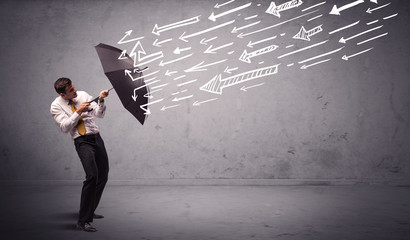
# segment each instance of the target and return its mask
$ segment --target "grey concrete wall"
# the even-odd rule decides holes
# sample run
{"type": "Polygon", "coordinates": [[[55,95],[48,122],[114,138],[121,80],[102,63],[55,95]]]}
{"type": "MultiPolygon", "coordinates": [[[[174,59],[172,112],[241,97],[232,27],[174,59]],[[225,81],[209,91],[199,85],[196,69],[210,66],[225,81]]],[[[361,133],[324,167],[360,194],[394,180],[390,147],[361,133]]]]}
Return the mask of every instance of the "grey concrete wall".
{"type": "MultiPolygon", "coordinates": [[[[320,2],[306,0],[301,6],[281,12],[280,18],[266,12],[270,1],[253,1],[251,6],[219,17],[214,23],[206,18],[213,12],[219,14],[246,4],[249,1],[236,1],[215,9],[216,1],[125,1],[0,1],[1,56],[0,138],[0,180],[82,180],[83,172],[70,136],[60,132],[49,113],[50,104],[57,95],[53,88],[54,81],[62,75],[71,78],[77,88],[94,95],[111,86],[104,74],[94,47],[101,42],[131,51],[136,42],[117,44],[126,31],[133,30],[129,38],[145,36],[141,43],[148,54],[163,51],[163,63],[192,53],[189,58],[161,67],[160,60],[147,64],[150,68],[145,74],[157,71],[158,85],[168,83],[162,90],[153,94],[151,101],[164,100],[150,106],[151,113],[143,127],[123,108],[116,93],[112,91],[107,101],[106,117],[98,121],[110,159],[112,180],[187,178],[272,179],[353,179],[410,180],[410,135],[409,26],[409,1],[393,0],[391,4],[367,14],[365,9],[378,7],[391,2],[379,0],[377,4],[368,1],[343,11],[340,16],[329,15],[333,5],[343,6],[353,1],[334,1],[302,11],[320,2]],[[198,89],[218,74],[224,78],[279,63],[278,73],[224,89],[221,95],[203,91],[198,89]],[[163,26],[201,15],[198,23],[163,32],[159,37],[151,33],[154,25],[163,26]],[[278,45],[277,50],[254,57],[249,64],[238,59],[244,51],[252,52],[272,44],[278,45]],[[308,41],[293,38],[303,25],[308,31],[322,24],[323,31],[316,34],[308,41]],[[231,25],[191,37],[187,43],[177,38],[185,31],[187,36],[232,20],[236,21],[231,25]],[[316,10],[318,11],[258,33],[241,38],[236,37],[240,32],[247,33],[277,24],[316,10]],[[227,61],[207,67],[206,71],[186,73],[186,69],[202,62],[209,64],[223,59],[227,61]],[[303,60],[344,47],[340,51],[306,62],[318,64],[301,70],[303,60]],[[350,37],[381,25],[384,27],[356,37],[345,44],[337,42],[342,37],[350,37]],[[214,54],[202,53],[211,45],[218,47],[232,42],[232,45],[220,49],[214,54]],[[329,42],[280,58],[279,56],[326,40],[329,42]],[[333,34],[328,33],[360,20],[359,24],[333,34]],[[250,48],[246,46],[250,41],[257,42],[277,35],[276,39],[267,40],[250,48]],[[245,27],[235,34],[231,33],[233,27],[242,27],[258,21],[256,25],[245,27]],[[162,41],[173,38],[160,47],[152,46],[153,41],[162,41]],[[387,32],[388,34],[360,45],[356,44],[387,32]],[[179,55],[172,53],[176,47],[188,49],[179,55]],[[182,86],[176,84],[194,79],[198,81],[182,86]],[[224,73],[225,67],[238,68],[230,73],[224,73]],[[165,75],[166,70],[178,72],[170,77],[165,75]],[[208,101],[199,106],[193,106],[194,101],[208,101]],[[368,52],[355,56],[351,55],[371,48],[368,52]],[[190,97],[183,100],[171,101],[176,97],[190,97]],[[347,61],[342,59],[342,55],[353,56],[347,61]],[[180,104],[161,112],[161,108],[180,104]],[[204,37],[208,45],[199,44],[204,37]],[[246,92],[239,89],[244,86],[249,87],[246,92]],[[185,73],[185,78],[173,80],[185,73]],[[397,13],[394,17],[382,19],[397,13]]],[[[277,6],[287,1],[276,1],[277,6]]]]}

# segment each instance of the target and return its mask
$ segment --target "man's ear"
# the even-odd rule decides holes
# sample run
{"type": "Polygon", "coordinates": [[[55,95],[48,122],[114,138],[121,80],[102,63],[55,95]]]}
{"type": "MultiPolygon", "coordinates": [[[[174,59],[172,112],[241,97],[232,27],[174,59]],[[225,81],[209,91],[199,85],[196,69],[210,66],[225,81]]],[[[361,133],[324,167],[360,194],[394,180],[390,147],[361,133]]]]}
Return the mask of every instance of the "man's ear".
{"type": "Polygon", "coordinates": [[[66,94],[64,93],[60,93],[59,95],[63,98],[65,98],[66,94]]]}

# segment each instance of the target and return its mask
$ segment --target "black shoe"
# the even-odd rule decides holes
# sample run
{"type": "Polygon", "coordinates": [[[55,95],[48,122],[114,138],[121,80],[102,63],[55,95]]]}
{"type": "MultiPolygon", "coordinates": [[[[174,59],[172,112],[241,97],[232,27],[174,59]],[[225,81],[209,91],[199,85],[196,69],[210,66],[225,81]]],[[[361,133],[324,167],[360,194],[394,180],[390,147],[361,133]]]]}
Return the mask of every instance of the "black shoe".
{"type": "Polygon", "coordinates": [[[97,229],[93,227],[90,223],[85,223],[77,222],[77,226],[76,224],[77,229],[78,229],[88,232],[96,232],[97,230],[97,229]]]}
{"type": "Polygon", "coordinates": [[[93,218],[96,219],[101,219],[105,217],[103,215],[95,214],[94,212],[93,218]]]}

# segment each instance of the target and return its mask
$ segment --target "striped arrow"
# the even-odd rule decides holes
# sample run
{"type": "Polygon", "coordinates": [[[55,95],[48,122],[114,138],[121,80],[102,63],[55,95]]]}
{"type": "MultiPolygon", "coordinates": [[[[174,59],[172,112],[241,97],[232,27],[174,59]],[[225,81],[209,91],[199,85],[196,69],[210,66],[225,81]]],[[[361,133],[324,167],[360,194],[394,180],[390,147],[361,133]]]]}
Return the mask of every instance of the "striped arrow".
{"type": "Polygon", "coordinates": [[[251,58],[268,53],[273,51],[277,49],[279,47],[276,45],[271,45],[269,46],[264,48],[248,53],[247,54],[246,48],[243,52],[239,59],[240,60],[244,62],[251,63],[251,58]]]}
{"type": "Polygon", "coordinates": [[[222,95],[222,89],[228,87],[232,86],[248,81],[266,76],[275,74],[278,72],[278,68],[279,64],[275,65],[242,73],[223,79],[222,80],[221,73],[217,75],[204,85],[200,87],[200,90],[222,95]]]}
{"type": "Polygon", "coordinates": [[[271,2],[270,6],[269,7],[266,11],[266,13],[274,15],[280,18],[280,12],[283,11],[300,6],[303,2],[300,0],[291,0],[280,5],[276,6],[275,2],[271,2]]]}
{"type": "Polygon", "coordinates": [[[351,3],[350,3],[338,8],[335,4],[329,14],[336,15],[340,15],[340,12],[355,6],[360,4],[365,2],[363,1],[365,0],[359,0],[355,1],[351,3]]]}
{"type": "Polygon", "coordinates": [[[322,31],[323,31],[322,26],[323,25],[320,25],[308,31],[302,26],[300,30],[293,38],[295,39],[299,39],[307,41],[310,41],[310,37],[322,31]]]}

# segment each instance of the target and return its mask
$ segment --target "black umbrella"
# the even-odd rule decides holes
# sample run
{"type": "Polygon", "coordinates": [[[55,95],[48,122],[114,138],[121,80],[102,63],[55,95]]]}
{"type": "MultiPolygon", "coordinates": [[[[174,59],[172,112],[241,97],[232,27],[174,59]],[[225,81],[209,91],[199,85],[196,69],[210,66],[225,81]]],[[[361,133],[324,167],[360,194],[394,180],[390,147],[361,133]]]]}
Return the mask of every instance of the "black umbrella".
{"type": "Polygon", "coordinates": [[[141,124],[143,124],[147,116],[146,111],[141,107],[147,106],[148,102],[148,97],[149,90],[146,86],[143,78],[142,77],[142,71],[138,68],[134,68],[134,62],[126,53],[124,57],[122,54],[123,50],[101,43],[95,47],[99,57],[105,74],[110,81],[113,87],[117,93],[123,105],[130,113],[134,115],[141,124]]]}

